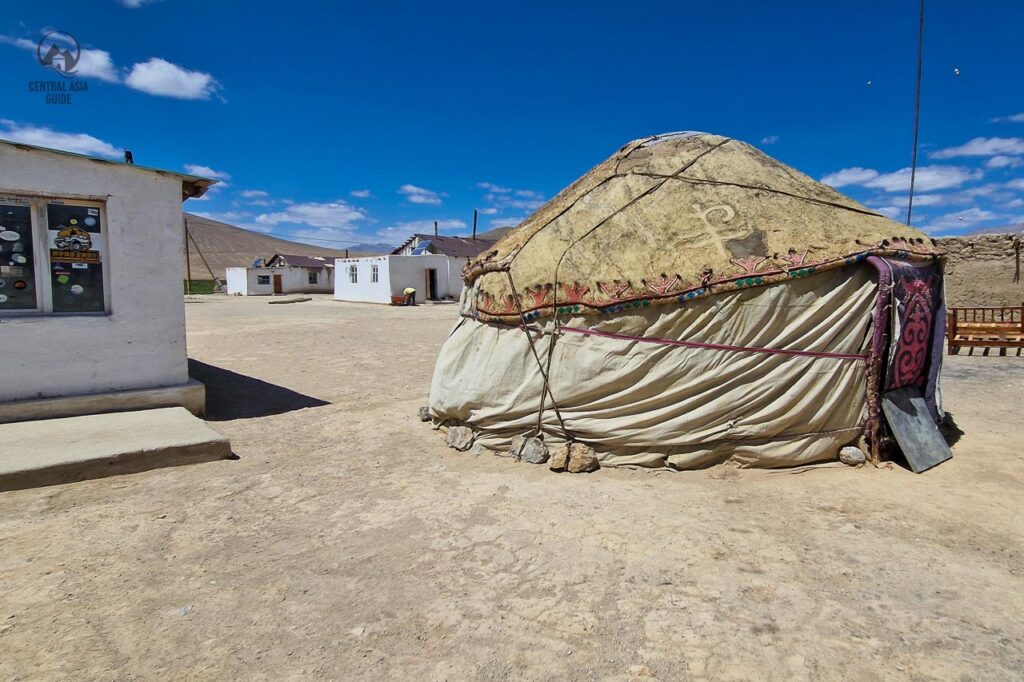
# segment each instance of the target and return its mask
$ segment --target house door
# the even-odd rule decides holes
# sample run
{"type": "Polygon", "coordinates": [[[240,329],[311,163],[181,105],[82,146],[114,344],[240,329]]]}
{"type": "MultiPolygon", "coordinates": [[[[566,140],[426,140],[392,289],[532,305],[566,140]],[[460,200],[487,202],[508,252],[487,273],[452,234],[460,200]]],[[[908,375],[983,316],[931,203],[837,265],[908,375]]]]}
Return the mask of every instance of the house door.
{"type": "Polygon", "coordinates": [[[425,290],[426,288],[425,299],[428,300],[437,300],[437,269],[427,269],[425,275],[426,275],[425,290]]]}
{"type": "Polygon", "coordinates": [[[273,275],[273,293],[278,294],[283,293],[282,276],[277,274],[273,275]]]}

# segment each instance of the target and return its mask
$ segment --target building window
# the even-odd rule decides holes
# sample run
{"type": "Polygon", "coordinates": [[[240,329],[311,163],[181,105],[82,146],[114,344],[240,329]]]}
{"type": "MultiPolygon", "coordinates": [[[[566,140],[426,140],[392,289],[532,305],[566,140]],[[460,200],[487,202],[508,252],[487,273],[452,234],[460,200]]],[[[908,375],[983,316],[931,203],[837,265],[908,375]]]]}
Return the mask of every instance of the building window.
{"type": "Polygon", "coordinates": [[[308,276],[308,284],[314,285],[318,284],[318,273],[315,271],[309,271],[308,276]]]}
{"type": "Polygon", "coordinates": [[[270,285],[270,275],[257,275],[257,285],[270,285]]]}
{"type": "Polygon", "coordinates": [[[105,217],[102,204],[75,200],[38,199],[23,197],[0,197],[0,314],[37,313],[103,313],[108,310],[104,272],[106,255],[105,234],[105,217]]]}
{"type": "Polygon", "coordinates": [[[371,272],[370,279],[371,283],[379,283],[379,266],[375,264],[371,264],[371,272]]]}
{"type": "Polygon", "coordinates": [[[356,284],[358,281],[357,267],[355,264],[351,264],[348,269],[349,277],[350,284],[356,284]]]}

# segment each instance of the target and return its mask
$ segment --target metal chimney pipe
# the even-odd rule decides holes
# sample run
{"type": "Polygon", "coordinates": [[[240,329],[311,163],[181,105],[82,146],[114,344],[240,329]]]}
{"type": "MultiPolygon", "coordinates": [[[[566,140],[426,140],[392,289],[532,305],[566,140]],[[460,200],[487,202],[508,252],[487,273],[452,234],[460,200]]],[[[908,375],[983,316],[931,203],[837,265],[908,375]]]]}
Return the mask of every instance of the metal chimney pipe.
{"type": "Polygon", "coordinates": [[[477,237],[477,235],[478,209],[474,209],[473,214],[473,225],[472,238],[475,240],[477,237]]]}
{"type": "Polygon", "coordinates": [[[437,237],[439,236],[438,223],[438,221],[434,221],[434,236],[437,237]]]}

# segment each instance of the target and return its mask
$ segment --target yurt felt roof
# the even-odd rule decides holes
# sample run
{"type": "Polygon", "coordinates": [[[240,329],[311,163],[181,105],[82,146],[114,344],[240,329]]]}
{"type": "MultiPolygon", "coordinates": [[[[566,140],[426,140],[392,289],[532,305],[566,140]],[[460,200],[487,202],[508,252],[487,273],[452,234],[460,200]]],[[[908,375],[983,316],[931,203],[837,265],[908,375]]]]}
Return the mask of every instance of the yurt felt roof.
{"type": "Polygon", "coordinates": [[[771,283],[860,260],[872,254],[914,259],[936,258],[941,253],[923,233],[882,216],[741,141],[706,133],[673,133],[632,141],[557,195],[463,271],[466,282],[477,285],[472,309],[483,318],[516,318],[522,310],[528,319],[557,312],[606,313],[633,306],[686,299],[744,287],[771,283]]]}

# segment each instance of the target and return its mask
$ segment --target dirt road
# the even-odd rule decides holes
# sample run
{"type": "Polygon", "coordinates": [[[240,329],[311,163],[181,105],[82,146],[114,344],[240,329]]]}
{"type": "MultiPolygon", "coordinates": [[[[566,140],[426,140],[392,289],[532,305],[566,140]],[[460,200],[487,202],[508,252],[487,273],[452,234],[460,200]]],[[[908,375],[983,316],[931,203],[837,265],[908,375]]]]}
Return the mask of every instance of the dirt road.
{"type": "Polygon", "coordinates": [[[1019,679],[1024,669],[1024,454],[1024,357],[953,357],[945,374],[946,406],[966,433],[954,447],[955,459],[920,477],[901,469],[824,468],[792,473],[719,468],[685,473],[615,470],[572,476],[502,458],[455,453],[414,416],[426,397],[434,358],[456,316],[455,306],[396,308],[337,303],[323,297],[295,305],[266,305],[268,300],[209,297],[188,304],[189,353],[210,389],[211,425],[230,437],[239,459],[0,495],[0,679],[489,679],[572,680],[799,679],[844,680],[1019,679]]]}

